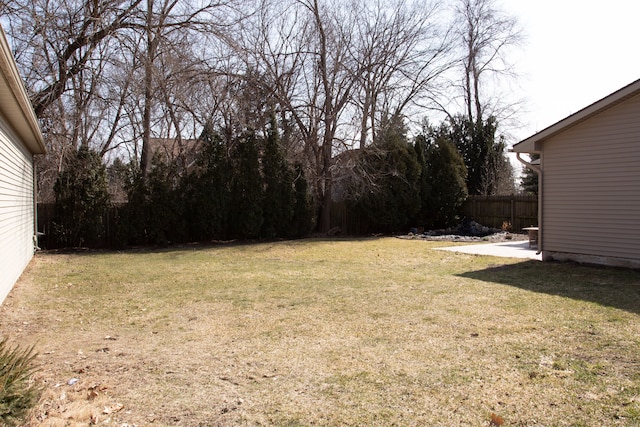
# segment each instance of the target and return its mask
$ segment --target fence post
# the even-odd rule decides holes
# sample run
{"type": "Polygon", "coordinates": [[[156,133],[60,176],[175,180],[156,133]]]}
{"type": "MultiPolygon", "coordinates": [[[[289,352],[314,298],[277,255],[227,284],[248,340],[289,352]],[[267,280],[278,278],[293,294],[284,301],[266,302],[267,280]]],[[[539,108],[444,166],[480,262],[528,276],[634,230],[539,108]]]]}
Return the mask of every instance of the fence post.
{"type": "Polygon", "coordinates": [[[513,196],[511,196],[510,213],[510,224],[513,226],[515,222],[515,203],[516,205],[515,197],[513,196]]]}
{"type": "Polygon", "coordinates": [[[476,198],[472,196],[472,218],[476,218],[477,217],[476,204],[477,200],[476,198]]]}

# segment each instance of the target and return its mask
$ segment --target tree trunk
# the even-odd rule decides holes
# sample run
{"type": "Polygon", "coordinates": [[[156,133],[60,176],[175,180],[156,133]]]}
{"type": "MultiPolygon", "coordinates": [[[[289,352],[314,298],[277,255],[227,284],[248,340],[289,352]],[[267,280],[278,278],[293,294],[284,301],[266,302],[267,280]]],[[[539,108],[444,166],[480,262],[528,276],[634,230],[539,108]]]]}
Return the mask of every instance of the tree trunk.
{"type": "Polygon", "coordinates": [[[333,179],[331,169],[331,152],[332,144],[327,143],[327,137],[325,137],[325,143],[322,148],[323,164],[323,189],[324,191],[322,195],[323,197],[321,204],[321,211],[319,225],[319,230],[322,232],[328,232],[331,227],[332,194],[332,183],[333,179]]]}
{"type": "Polygon", "coordinates": [[[140,168],[143,178],[146,177],[151,165],[152,153],[152,149],[150,144],[151,134],[151,115],[153,88],[153,63],[157,42],[154,37],[152,28],[153,22],[153,9],[154,5],[153,0],[147,0],[146,32],[147,40],[147,50],[144,67],[145,72],[144,83],[143,139],[140,168]]]}

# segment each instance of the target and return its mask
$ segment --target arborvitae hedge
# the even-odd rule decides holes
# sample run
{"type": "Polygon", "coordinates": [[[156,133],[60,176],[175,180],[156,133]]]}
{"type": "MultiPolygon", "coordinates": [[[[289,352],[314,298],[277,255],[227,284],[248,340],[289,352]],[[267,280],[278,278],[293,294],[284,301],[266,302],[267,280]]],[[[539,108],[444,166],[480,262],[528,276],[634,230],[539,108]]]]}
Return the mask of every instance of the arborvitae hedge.
{"type": "Polygon", "coordinates": [[[54,186],[55,200],[55,211],[53,223],[53,231],[56,239],[61,246],[71,247],[88,246],[96,247],[103,244],[106,230],[105,225],[105,216],[110,205],[110,198],[108,190],[108,182],[106,169],[98,153],[82,147],[70,156],[65,167],[58,177],[54,186]]]}

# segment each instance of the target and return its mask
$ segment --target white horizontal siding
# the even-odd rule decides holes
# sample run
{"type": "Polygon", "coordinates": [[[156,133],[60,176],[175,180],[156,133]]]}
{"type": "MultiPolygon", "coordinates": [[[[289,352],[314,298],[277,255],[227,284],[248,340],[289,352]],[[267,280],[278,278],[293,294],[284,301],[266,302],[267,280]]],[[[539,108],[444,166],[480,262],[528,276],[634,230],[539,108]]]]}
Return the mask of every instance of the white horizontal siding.
{"type": "Polygon", "coordinates": [[[33,169],[32,156],[16,137],[0,115],[0,273],[0,302],[2,302],[32,257],[34,248],[33,241],[34,228],[33,169]]]}
{"type": "Polygon", "coordinates": [[[640,259],[640,95],[637,95],[555,136],[544,143],[543,204],[544,250],[549,251],[608,257],[640,259]]]}

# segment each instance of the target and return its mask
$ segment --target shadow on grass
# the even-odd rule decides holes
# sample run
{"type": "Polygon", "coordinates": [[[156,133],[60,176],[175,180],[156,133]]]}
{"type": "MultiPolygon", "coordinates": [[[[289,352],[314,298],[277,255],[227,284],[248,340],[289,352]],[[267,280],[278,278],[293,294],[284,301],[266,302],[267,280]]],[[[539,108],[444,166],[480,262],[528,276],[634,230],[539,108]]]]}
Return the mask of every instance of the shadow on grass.
{"type": "Polygon", "coordinates": [[[507,285],[534,292],[560,296],[624,310],[636,314],[640,314],[640,272],[633,270],[582,265],[570,263],[541,262],[532,260],[510,265],[504,265],[460,274],[461,277],[507,285]]]}

